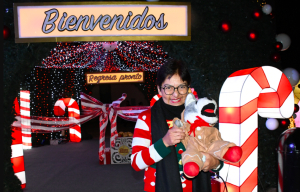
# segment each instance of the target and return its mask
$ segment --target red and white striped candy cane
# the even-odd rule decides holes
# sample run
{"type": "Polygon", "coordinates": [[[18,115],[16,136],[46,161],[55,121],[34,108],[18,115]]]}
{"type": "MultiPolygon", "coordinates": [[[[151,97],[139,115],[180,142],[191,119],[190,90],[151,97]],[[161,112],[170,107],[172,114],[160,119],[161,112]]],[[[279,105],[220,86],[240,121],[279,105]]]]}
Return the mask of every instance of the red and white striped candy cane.
{"type": "Polygon", "coordinates": [[[116,123],[118,111],[114,109],[120,107],[121,102],[125,100],[127,96],[126,92],[125,94],[124,92],[121,97],[114,101],[112,103],[110,106],[109,117],[111,124],[111,136],[110,140],[111,144],[111,147],[113,147],[115,146],[115,142],[117,135],[118,137],[117,128],[117,123],[116,123]]]}
{"type": "Polygon", "coordinates": [[[28,91],[23,90],[21,91],[20,92],[20,113],[21,119],[22,137],[23,149],[31,149],[32,147],[31,127],[30,112],[30,92],[28,91]]]}
{"type": "MultiPolygon", "coordinates": [[[[112,104],[103,104],[105,105],[105,109],[103,109],[103,112],[99,119],[100,128],[99,155],[99,160],[102,161],[106,159],[111,157],[106,157],[105,152],[105,132],[108,121],[108,119],[110,120],[111,124],[111,134],[110,141],[111,147],[114,147],[116,138],[118,136],[117,129],[116,118],[117,120],[117,112],[114,108],[120,107],[120,103],[126,99],[127,94],[123,93],[121,97],[115,101],[112,102],[112,104]]],[[[100,164],[102,164],[101,161],[100,164]]]]}
{"type": "MultiPolygon", "coordinates": [[[[248,191],[257,191],[257,184],[258,144],[258,114],[262,117],[269,118],[288,118],[293,114],[294,106],[294,102],[292,86],[287,78],[281,71],[274,67],[268,66],[262,66],[238,71],[230,75],[223,84],[220,94],[219,101],[219,129],[223,139],[234,142],[243,149],[243,155],[239,163],[232,164],[230,163],[225,163],[223,168],[219,173],[224,179],[227,178],[227,185],[228,191],[234,192],[239,191],[247,192],[248,191]]],[[[221,190],[224,191],[224,185],[222,184],[221,190]]]]}
{"type": "MultiPolygon", "coordinates": [[[[12,125],[12,133],[11,135],[13,139],[12,140],[11,151],[12,149],[11,162],[13,165],[13,169],[15,174],[21,182],[21,187],[22,189],[26,187],[26,183],[25,170],[24,163],[22,137],[22,133],[20,129],[12,125]]],[[[20,114],[19,103],[17,99],[17,97],[14,102],[14,107],[17,114],[17,116],[18,118],[20,114]]]]}
{"type": "Polygon", "coordinates": [[[153,97],[150,102],[150,106],[153,106],[155,102],[159,100],[162,96],[159,94],[158,94],[154,96],[153,97]]]}
{"type": "Polygon", "coordinates": [[[74,99],[70,98],[64,98],[57,100],[54,106],[54,114],[58,116],[61,116],[65,114],[66,105],[68,108],[68,114],[70,121],[77,122],[75,126],[74,126],[69,129],[70,135],[70,141],[73,142],[80,142],[81,140],[81,126],[79,122],[80,122],[80,112],[79,107],[77,103],[74,99]]]}
{"type": "Polygon", "coordinates": [[[12,132],[12,143],[11,147],[12,153],[11,158],[11,162],[13,165],[13,169],[15,174],[21,182],[21,185],[22,189],[26,187],[26,183],[25,170],[23,153],[22,138],[22,133],[21,131],[17,129],[13,129],[12,132]]]}

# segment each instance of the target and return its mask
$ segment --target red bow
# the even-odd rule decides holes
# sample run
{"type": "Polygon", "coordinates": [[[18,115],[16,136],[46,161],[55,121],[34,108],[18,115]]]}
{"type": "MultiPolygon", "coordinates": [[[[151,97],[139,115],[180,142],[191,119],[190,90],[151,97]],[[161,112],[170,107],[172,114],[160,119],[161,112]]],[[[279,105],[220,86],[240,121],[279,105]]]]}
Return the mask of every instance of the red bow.
{"type": "Polygon", "coordinates": [[[195,123],[192,123],[188,120],[187,122],[192,125],[190,127],[189,135],[191,135],[191,133],[194,133],[194,138],[195,136],[195,129],[198,127],[205,126],[209,126],[209,123],[205,122],[203,119],[198,116],[195,117],[198,119],[193,122],[195,123]]]}

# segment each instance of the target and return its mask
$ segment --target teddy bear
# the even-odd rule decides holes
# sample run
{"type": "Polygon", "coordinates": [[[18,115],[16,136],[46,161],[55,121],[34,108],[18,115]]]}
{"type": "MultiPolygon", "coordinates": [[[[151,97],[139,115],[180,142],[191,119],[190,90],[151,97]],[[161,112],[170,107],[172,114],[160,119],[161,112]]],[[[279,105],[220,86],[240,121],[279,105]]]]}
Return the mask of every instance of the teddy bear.
{"type": "Polygon", "coordinates": [[[231,142],[222,140],[220,133],[217,128],[213,127],[218,120],[216,113],[217,105],[216,101],[210,98],[204,97],[197,100],[192,93],[189,93],[186,98],[185,103],[185,109],[181,115],[181,120],[177,118],[173,118],[173,122],[177,127],[185,129],[186,137],[181,141],[186,149],[182,154],[183,171],[186,177],[191,178],[196,177],[201,170],[206,171],[212,169],[216,169],[220,164],[219,160],[226,162],[236,163],[241,159],[242,153],[242,148],[231,142]]]}

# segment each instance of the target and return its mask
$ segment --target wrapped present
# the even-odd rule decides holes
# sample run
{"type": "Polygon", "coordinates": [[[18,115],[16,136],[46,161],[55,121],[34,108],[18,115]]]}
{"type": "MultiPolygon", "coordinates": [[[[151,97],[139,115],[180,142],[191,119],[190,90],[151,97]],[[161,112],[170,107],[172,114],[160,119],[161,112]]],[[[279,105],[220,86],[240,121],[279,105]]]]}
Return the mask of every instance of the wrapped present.
{"type": "Polygon", "coordinates": [[[132,143],[132,137],[118,137],[116,140],[115,147],[112,147],[111,150],[111,164],[130,164],[131,162],[132,143]]]}

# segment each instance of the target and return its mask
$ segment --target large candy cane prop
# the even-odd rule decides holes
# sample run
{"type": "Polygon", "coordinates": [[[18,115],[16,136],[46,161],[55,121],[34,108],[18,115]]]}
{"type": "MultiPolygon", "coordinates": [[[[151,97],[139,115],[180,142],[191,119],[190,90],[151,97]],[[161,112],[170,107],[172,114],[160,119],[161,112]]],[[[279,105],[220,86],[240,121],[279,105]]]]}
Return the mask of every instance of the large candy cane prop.
{"type": "MultiPolygon", "coordinates": [[[[21,182],[21,187],[22,189],[26,187],[26,183],[25,170],[24,163],[22,137],[22,133],[20,129],[18,129],[12,125],[13,130],[11,135],[13,139],[12,140],[11,150],[12,150],[11,158],[11,162],[13,165],[13,169],[15,174],[21,182]]],[[[14,104],[17,115],[20,115],[19,104],[17,99],[16,98],[14,104]]]]}
{"type": "Polygon", "coordinates": [[[31,92],[22,90],[21,92],[20,90],[20,113],[21,119],[22,137],[23,149],[31,149],[32,147],[31,127],[30,112],[30,93],[31,92]]]}
{"type": "MultiPolygon", "coordinates": [[[[224,140],[232,141],[243,148],[243,155],[239,163],[231,164],[226,162],[219,174],[227,181],[227,185],[228,191],[234,192],[239,191],[245,192],[252,191],[257,191],[257,184],[258,144],[258,114],[262,117],[269,118],[288,118],[293,114],[294,106],[294,101],[292,87],[287,78],[281,71],[276,68],[269,66],[264,66],[237,71],[227,78],[222,87],[219,100],[219,129],[224,140]]],[[[221,183],[221,191],[224,191],[224,185],[221,183]]]]}
{"type": "Polygon", "coordinates": [[[81,126],[79,122],[80,122],[80,114],[79,107],[77,103],[74,99],[70,98],[65,98],[57,100],[54,106],[54,113],[55,115],[60,116],[64,115],[66,107],[67,105],[68,109],[68,114],[70,121],[77,122],[78,122],[77,124],[69,129],[70,135],[70,141],[73,142],[80,142],[81,140],[81,126]]]}
{"type": "Polygon", "coordinates": [[[24,159],[23,155],[22,138],[22,134],[20,130],[15,129],[13,130],[12,131],[12,138],[13,138],[11,147],[12,153],[11,158],[11,162],[13,165],[13,169],[15,174],[21,182],[21,187],[22,189],[26,187],[26,179],[25,174],[24,159]]]}

